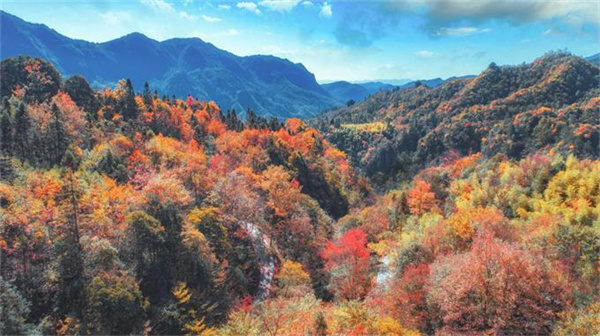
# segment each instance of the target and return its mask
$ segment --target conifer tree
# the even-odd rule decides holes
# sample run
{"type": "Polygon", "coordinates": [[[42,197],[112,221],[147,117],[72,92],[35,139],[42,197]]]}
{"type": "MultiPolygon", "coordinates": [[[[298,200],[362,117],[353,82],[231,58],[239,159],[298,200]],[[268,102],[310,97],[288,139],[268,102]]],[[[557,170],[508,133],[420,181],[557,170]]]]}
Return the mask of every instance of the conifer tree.
{"type": "Polygon", "coordinates": [[[135,119],[138,113],[136,104],[135,99],[135,93],[131,81],[128,79],[119,81],[115,90],[117,94],[117,109],[119,113],[121,113],[124,119],[127,120],[135,119]]]}
{"type": "Polygon", "coordinates": [[[30,139],[30,135],[31,121],[25,106],[23,103],[20,103],[18,107],[17,111],[15,115],[14,130],[14,140],[16,149],[16,153],[21,159],[25,159],[28,157],[27,152],[29,147],[30,139]]]}
{"type": "Polygon", "coordinates": [[[53,165],[59,164],[68,146],[68,139],[67,134],[62,122],[61,117],[61,113],[56,103],[53,103],[51,108],[52,116],[52,120],[49,126],[48,135],[48,145],[50,149],[49,153],[50,157],[50,163],[53,165]]]}
{"type": "Polygon", "coordinates": [[[0,111],[0,152],[6,155],[10,155],[12,151],[12,132],[11,111],[10,105],[6,99],[4,101],[3,107],[0,111]]]}

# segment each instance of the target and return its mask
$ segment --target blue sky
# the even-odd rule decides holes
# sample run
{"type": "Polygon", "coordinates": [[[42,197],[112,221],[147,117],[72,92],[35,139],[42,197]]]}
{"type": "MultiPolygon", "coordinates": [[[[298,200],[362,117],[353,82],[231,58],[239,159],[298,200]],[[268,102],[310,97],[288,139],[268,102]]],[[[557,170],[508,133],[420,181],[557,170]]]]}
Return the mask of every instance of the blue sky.
{"type": "Polygon", "coordinates": [[[229,1],[191,0],[57,0],[2,0],[1,8],[30,22],[43,23],[69,37],[101,42],[139,31],[154,39],[163,40],[174,37],[197,37],[238,55],[271,54],[302,63],[320,80],[420,79],[480,73],[491,61],[501,64],[517,64],[531,61],[550,50],[566,49],[577,55],[587,56],[600,52],[599,20],[600,2],[596,0],[578,1],[501,1],[497,0],[457,1],[424,0],[418,1],[377,0],[363,1],[337,0],[251,0],[229,1]]]}

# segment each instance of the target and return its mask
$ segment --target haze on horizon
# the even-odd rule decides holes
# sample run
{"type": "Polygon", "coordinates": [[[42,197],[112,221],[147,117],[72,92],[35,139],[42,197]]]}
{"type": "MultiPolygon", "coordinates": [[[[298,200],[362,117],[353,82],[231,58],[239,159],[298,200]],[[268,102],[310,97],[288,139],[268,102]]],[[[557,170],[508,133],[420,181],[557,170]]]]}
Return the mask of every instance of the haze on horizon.
{"type": "Polygon", "coordinates": [[[398,1],[246,0],[235,1],[151,0],[90,1],[86,0],[3,0],[0,8],[27,21],[45,24],[66,36],[96,42],[104,42],[136,31],[158,40],[180,37],[197,37],[238,55],[269,54],[302,63],[321,81],[344,80],[353,81],[447,77],[479,73],[491,62],[502,64],[517,64],[531,61],[550,50],[565,49],[577,55],[586,56],[598,53],[600,46],[600,4],[596,1],[459,1],[451,2],[434,0],[398,1]]]}

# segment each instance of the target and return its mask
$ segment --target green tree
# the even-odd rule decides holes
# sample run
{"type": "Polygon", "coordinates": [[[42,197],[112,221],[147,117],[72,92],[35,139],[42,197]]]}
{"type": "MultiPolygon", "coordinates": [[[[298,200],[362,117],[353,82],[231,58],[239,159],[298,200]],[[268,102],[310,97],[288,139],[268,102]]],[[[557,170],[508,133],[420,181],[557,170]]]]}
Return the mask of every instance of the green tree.
{"type": "Polygon", "coordinates": [[[88,328],[91,334],[119,334],[121,335],[135,333],[140,334],[146,317],[145,311],[146,303],[134,277],[125,272],[121,272],[118,274],[107,276],[97,276],[93,278],[86,289],[88,306],[87,305],[88,328]]]}
{"type": "Polygon", "coordinates": [[[98,120],[98,115],[99,103],[95,93],[85,78],[79,75],[74,75],[65,81],[64,86],[65,91],[78,106],[86,112],[86,116],[89,121],[98,120]]]}
{"type": "Polygon", "coordinates": [[[125,182],[127,179],[127,168],[123,163],[120,157],[114,155],[112,151],[109,148],[104,154],[98,163],[97,168],[97,172],[103,173],[116,180],[120,182],[125,182]]]}
{"type": "Polygon", "coordinates": [[[218,208],[212,207],[207,207],[203,208],[196,208],[191,211],[186,220],[202,233],[207,239],[219,258],[223,258],[232,251],[232,247],[228,239],[228,231],[221,221],[219,217],[220,214],[218,208]]]}
{"type": "Polygon", "coordinates": [[[147,110],[150,110],[152,106],[153,101],[153,97],[148,83],[146,81],[144,84],[143,94],[142,95],[144,104],[147,110]]]}
{"type": "Polygon", "coordinates": [[[12,133],[13,127],[11,117],[11,107],[9,102],[5,98],[2,109],[0,111],[0,152],[6,155],[12,154],[12,133]]]}
{"type": "Polygon", "coordinates": [[[151,301],[159,301],[162,295],[168,292],[169,286],[168,281],[169,271],[166,267],[168,257],[166,247],[166,234],[165,229],[157,219],[142,211],[136,211],[129,214],[126,219],[127,225],[127,236],[129,237],[128,258],[134,262],[137,277],[141,280],[140,287],[143,293],[150,298],[151,301]]]}
{"type": "Polygon", "coordinates": [[[137,106],[135,100],[135,93],[131,82],[128,78],[127,80],[120,80],[116,87],[115,91],[117,98],[116,107],[118,112],[122,114],[124,120],[129,120],[137,118],[138,111],[137,106]]]}
{"type": "Polygon", "coordinates": [[[62,114],[59,109],[57,105],[53,102],[51,109],[52,118],[48,130],[48,141],[50,161],[51,164],[54,165],[61,163],[62,158],[64,154],[68,147],[68,136],[63,124],[62,118],[62,114]]]}
{"type": "Polygon", "coordinates": [[[20,103],[14,118],[14,141],[16,148],[16,154],[22,159],[28,158],[28,151],[30,142],[30,135],[31,121],[25,105],[24,103],[20,103]]]}
{"type": "Polygon", "coordinates": [[[29,304],[12,283],[6,281],[0,276],[0,335],[19,335],[32,334],[35,330],[33,326],[27,322],[29,311],[29,304]]]}

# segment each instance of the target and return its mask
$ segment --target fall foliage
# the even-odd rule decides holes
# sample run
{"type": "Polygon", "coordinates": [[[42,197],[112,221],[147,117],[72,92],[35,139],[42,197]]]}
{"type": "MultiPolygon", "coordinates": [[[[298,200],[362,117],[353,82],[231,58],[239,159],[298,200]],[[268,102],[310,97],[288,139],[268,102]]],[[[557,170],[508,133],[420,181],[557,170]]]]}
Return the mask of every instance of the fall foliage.
{"type": "Polygon", "coordinates": [[[473,80],[450,82],[436,91],[421,87],[402,93],[379,94],[399,103],[396,107],[378,106],[385,120],[366,120],[358,109],[373,100],[350,105],[343,125],[291,119],[284,121],[263,118],[249,110],[244,121],[233,111],[221,111],[215,103],[152,94],[148,85],[142,94],[134,92],[131,81],[121,80],[114,89],[93,90],[84,77],[74,76],[64,81],[47,61],[23,57],[3,61],[3,100],[0,112],[0,299],[1,334],[338,335],[519,334],[585,335],[597,332],[600,277],[600,163],[597,150],[598,124],[587,117],[596,106],[589,93],[566,105],[570,98],[557,94],[560,104],[546,104],[553,90],[514,84],[510,96],[490,98],[480,92],[497,85],[489,76],[498,70],[503,76],[521,71],[547,82],[569,70],[585,67],[570,56],[548,55],[537,64],[541,68],[489,69],[473,80]],[[434,122],[440,126],[421,133],[434,122]],[[417,98],[426,103],[411,106],[417,98]]]}

